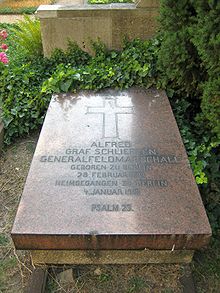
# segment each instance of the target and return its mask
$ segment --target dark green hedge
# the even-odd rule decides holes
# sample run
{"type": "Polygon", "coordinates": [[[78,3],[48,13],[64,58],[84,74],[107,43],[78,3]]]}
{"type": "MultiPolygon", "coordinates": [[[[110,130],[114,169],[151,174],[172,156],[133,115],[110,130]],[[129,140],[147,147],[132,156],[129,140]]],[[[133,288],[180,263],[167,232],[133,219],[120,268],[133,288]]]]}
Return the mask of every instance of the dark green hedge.
{"type": "Polygon", "coordinates": [[[163,41],[162,41],[158,56],[158,84],[166,89],[171,101],[180,130],[193,168],[197,183],[202,183],[201,188],[203,198],[212,227],[214,236],[218,238],[220,229],[220,192],[220,1],[214,0],[161,0],[161,6],[160,21],[161,25],[160,32],[163,41]]]}
{"type": "Polygon", "coordinates": [[[160,18],[163,37],[163,41],[159,55],[159,67],[162,86],[167,87],[173,90],[178,94],[201,107],[202,113],[198,114],[198,119],[202,122],[204,127],[215,135],[217,140],[220,141],[220,1],[212,0],[183,0],[179,1],[171,0],[161,0],[161,14],[160,18]]]}

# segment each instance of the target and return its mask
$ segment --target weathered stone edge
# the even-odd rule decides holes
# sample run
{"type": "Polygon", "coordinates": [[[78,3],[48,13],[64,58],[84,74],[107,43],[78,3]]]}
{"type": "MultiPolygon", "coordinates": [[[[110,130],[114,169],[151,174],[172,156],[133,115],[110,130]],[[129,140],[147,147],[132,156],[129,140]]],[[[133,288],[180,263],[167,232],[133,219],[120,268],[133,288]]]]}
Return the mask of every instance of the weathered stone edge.
{"type": "Polygon", "coordinates": [[[158,11],[158,7],[150,7],[146,6],[142,7],[138,7],[134,4],[128,3],[122,4],[114,3],[112,4],[101,5],[96,5],[82,4],[65,6],[59,5],[40,5],[36,12],[36,16],[39,18],[55,18],[59,17],[59,12],[65,13],[65,12],[69,13],[72,12],[73,14],[80,11],[86,12],[91,13],[89,12],[101,11],[104,13],[107,11],[124,11],[129,10],[127,11],[136,10],[144,10],[149,11],[154,10],[158,11]]]}
{"type": "Polygon", "coordinates": [[[177,251],[165,250],[104,250],[98,250],[94,251],[90,250],[35,250],[31,251],[32,260],[34,264],[135,264],[158,263],[191,263],[194,252],[193,250],[181,250],[177,251]]]}
{"type": "Polygon", "coordinates": [[[175,237],[170,237],[173,235],[111,235],[111,241],[109,241],[109,235],[99,235],[95,236],[91,235],[74,235],[70,237],[66,235],[48,235],[26,234],[21,234],[17,233],[13,230],[11,234],[14,244],[17,249],[34,250],[52,250],[56,249],[65,250],[98,250],[140,250],[145,248],[154,250],[169,250],[173,249],[178,250],[193,250],[203,248],[207,246],[210,240],[211,234],[175,235],[175,237]]]}

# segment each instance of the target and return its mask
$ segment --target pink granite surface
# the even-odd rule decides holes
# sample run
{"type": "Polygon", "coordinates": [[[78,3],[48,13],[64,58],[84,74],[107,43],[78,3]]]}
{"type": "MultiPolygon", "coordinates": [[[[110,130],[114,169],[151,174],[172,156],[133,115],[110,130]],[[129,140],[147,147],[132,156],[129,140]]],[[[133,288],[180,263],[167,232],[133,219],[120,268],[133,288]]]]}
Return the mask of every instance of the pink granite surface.
{"type": "Polygon", "coordinates": [[[12,230],[12,237],[17,249],[173,249],[196,249],[206,246],[212,232],[187,157],[169,102],[164,92],[152,89],[148,90],[133,88],[125,91],[106,90],[98,93],[88,92],[81,92],[77,94],[54,96],[51,101],[41,133],[12,230]]]}

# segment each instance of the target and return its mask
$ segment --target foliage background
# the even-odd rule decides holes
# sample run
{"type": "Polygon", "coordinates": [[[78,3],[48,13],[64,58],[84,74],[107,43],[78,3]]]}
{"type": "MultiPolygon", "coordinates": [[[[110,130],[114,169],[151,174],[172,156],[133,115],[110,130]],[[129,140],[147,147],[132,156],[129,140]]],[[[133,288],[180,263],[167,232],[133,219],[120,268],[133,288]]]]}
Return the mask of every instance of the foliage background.
{"type": "Polygon", "coordinates": [[[220,134],[220,59],[220,16],[220,2],[200,0],[193,1],[189,0],[178,1],[168,0],[162,0],[160,17],[162,41],[158,56],[158,83],[164,88],[166,88],[171,101],[190,160],[198,184],[203,184],[201,188],[205,203],[208,210],[213,229],[214,235],[219,234],[220,220],[220,188],[219,184],[220,180],[219,164],[220,160],[219,154],[220,134]],[[212,200],[209,198],[212,193],[212,200]]]}
{"type": "Polygon", "coordinates": [[[208,216],[212,227],[213,236],[211,245],[207,251],[202,253],[197,253],[194,262],[194,276],[197,281],[197,292],[220,292],[220,174],[220,77],[220,2],[215,0],[183,0],[179,1],[167,0],[161,0],[161,10],[160,17],[162,41],[158,56],[158,83],[161,87],[165,88],[172,104],[175,115],[194,173],[196,180],[199,185],[208,216]]]}

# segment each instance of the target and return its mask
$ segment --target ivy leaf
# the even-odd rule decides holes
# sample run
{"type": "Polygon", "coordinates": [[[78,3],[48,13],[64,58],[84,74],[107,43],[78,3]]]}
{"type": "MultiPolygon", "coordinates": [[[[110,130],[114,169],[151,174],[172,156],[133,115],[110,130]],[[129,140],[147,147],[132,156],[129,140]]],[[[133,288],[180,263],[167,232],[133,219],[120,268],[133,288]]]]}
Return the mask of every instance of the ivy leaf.
{"type": "Polygon", "coordinates": [[[60,86],[60,89],[64,92],[68,92],[72,83],[72,80],[67,80],[66,82],[62,82],[60,86]]]}

